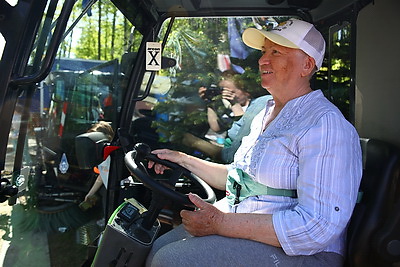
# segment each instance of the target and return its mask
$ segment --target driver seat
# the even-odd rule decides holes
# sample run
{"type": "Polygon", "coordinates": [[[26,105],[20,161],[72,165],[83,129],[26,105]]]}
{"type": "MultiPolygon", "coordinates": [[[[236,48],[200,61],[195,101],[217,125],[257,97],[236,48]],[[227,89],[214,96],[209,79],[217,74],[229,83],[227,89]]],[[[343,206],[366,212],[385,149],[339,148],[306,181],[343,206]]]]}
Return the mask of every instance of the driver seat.
{"type": "Polygon", "coordinates": [[[349,225],[348,234],[348,245],[345,266],[349,267],[388,266],[395,266],[392,264],[400,262],[400,181],[399,177],[400,169],[400,152],[398,148],[386,142],[378,140],[360,138],[363,160],[363,175],[360,187],[362,198],[356,205],[349,225]]]}

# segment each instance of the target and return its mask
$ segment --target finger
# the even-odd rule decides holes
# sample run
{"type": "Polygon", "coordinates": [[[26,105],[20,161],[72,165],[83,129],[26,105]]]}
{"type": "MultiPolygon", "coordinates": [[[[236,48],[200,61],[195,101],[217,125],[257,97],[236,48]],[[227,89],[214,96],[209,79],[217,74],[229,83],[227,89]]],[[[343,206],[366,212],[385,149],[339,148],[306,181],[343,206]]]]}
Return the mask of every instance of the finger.
{"type": "Polygon", "coordinates": [[[168,152],[169,151],[171,150],[165,149],[157,149],[152,151],[151,152],[151,153],[156,155],[160,154],[164,154],[168,152]]]}
{"type": "Polygon", "coordinates": [[[181,210],[180,215],[182,217],[182,221],[183,220],[187,221],[187,217],[190,215],[191,211],[185,210],[181,210]]]}
{"type": "Polygon", "coordinates": [[[166,159],[170,160],[169,157],[170,159],[172,154],[173,156],[173,151],[166,149],[158,149],[160,150],[155,150],[150,153],[157,155],[156,156],[161,159],[166,159]]]}
{"type": "Polygon", "coordinates": [[[234,95],[234,91],[232,91],[232,90],[227,88],[223,88],[223,91],[222,92],[226,94],[233,95],[234,95]]]}
{"type": "Polygon", "coordinates": [[[164,166],[159,164],[156,164],[154,168],[155,172],[158,174],[163,174],[164,172],[164,166]]]}
{"type": "Polygon", "coordinates": [[[236,96],[233,94],[223,94],[222,97],[226,99],[232,99],[236,96]]]}
{"type": "Polygon", "coordinates": [[[189,193],[188,198],[189,196],[189,199],[196,207],[200,209],[204,209],[208,207],[209,205],[210,204],[206,202],[197,195],[192,193],[189,193]]]}
{"type": "Polygon", "coordinates": [[[196,216],[197,211],[182,210],[180,213],[180,215],[182,219],[182,223],[189,225],[192,220],[196,221],[194,216],[196,216]]]}
{"type": "Polygon", "coordinates": [[[148,168],[150,169],[154,166],[154,162],[153,161],[149,161],[148,164],[148,168]]]}

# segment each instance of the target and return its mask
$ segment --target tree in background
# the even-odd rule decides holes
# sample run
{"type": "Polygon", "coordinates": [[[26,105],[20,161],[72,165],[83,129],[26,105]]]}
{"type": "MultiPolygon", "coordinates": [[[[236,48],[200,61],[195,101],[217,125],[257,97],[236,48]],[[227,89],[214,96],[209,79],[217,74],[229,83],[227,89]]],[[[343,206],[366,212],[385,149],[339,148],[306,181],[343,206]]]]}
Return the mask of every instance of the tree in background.
{"type": "MultiPolygon", "coordinates": [[[[60,47],[59,57],[73,57],[82,59],[99,60],[109,61],[115,59],[131,49],[133,45],[139,45],[134,43],[129,44],[129,41],[134,39],[131,35],[132,25],[117,9],[110,1],[104,0],[99,0],[98,3],[92,6],[89,13],[83,16],[76,28],[65,38],[60,47]]],[[[74,20],[82,11],[81,5],[75,4],[71,18],[74,20]]]]}
{"type": "Polygon", "coordinates": [[[345,117],[350,121],[352,115],[350,111],[351,70],[350,61],[351,51],[350,47],[351,35],[351,29],[349,24],[344,24],[332,33],[330,37],[328,32],[324,34],[327,42],[327,47],[322,68],[317,73],[314,82],[314,89],[322,89],[326,97],[339,108],[345,117]]]}

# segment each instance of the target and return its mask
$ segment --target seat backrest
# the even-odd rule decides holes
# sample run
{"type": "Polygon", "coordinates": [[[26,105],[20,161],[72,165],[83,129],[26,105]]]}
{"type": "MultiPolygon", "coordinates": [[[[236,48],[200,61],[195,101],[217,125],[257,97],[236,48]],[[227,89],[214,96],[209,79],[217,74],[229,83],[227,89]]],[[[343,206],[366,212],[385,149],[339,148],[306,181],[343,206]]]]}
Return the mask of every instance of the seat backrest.
{"type": "Polygon", "coordinates": [[[360,139],[363,157],[363,175],[360,187],[360,192],[362,192],[362,198],[360,202],[356,204],[349,226],[348,233],[348,248],[345,266],[391,266],[391,263],[400,261],[400,207],[399,203],[400,191],[400,182],[399,178],[400,164],[400,152],[397,147],[385,142],[372,139],[360,139]]]}

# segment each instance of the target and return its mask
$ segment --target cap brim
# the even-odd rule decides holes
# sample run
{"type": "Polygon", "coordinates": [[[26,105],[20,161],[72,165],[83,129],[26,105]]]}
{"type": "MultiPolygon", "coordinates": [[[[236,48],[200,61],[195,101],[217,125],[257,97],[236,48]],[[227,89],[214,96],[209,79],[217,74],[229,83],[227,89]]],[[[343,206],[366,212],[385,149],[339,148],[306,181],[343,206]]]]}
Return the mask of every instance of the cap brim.
{"type": "Polygon", "coordinates": [[[243,33],[242,38],[244,43],[248,46],[255,49],[261,50],[264,45],[265,38],[269,39],[272,42],[285,47],[294,48],[299,49],[299,47],[292,42],[287,39],[286,38],[272,32],[271,31],[259,30],[255,28],[247,28],[243,33]]]}

